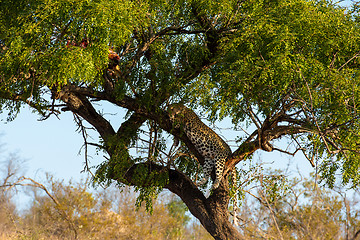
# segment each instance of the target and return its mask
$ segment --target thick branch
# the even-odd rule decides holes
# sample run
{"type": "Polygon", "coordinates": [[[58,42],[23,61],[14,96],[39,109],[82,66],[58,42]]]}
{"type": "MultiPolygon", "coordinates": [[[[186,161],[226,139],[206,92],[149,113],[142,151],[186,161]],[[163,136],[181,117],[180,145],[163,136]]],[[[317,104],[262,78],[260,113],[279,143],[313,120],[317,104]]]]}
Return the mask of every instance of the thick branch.
{"type": "Polygon", "coordinates": [[[205,208],[205,203],[206,199],[203,194],[192,181],[184,174],[176,170],[173,170],[163,166],[158,165],[154,163],[141,163],[133,165],[125,174],[125,178],[131,185],[141,186],[145,187],[150,185],[152,179],[147,179],[147,181],[137,182],[138,177],[136,176],[138,172],[143,172],[147,169],[148,176],[151,173],[157,172],[158,174],[167,172],[169,179],[167,184],[163,187],[168,189],[172,192],[178,195],[185,203],[189,208],[193,215],[200,219],[208,218],[208,214],[205,208]]]}
{"type": "Polygon", "coordinates": [[[61,91],[55,94],[55,98],[61,99],[68,107],[72,112],[78,114],[93,126],[94,126],[99,133],[102,139],[106,140],[115,134],[115,132],[110,123],[97,112],[92,105],[88,99],[84,95],[77,94],[72,91],[73,85],[68,85],[63,87],[61,91]]]}
{"type": "Polygon", "coordinates": [[[146,120],[146,118],[136,113],[135,113],[131,115],[129,119],[122,123],[120,127],[117,132],[117,136],[118,138],[122,138],[124,143],[126,146],[130,144],[131,139],[135,136],[138,130],[146,120]]]}
{"type": "MultiPolygon", "coordinates": [[[[248,156],[249,156],[257,150],[261,148],[258,138],[252,141],[246,141],[240,145],[238,149],[228,158],[226,163],[226,167],[223,174],[227,174],[237,163],[243,160],[248,156]]],[[[285,135],[292,135],[302,133],[308,133],[312,131],[301,127],[289,126],[276,126],[269,130],[265,130],[262,137],[260,136],[263,140],[262,141],[270,142],[272,140],[277,139],[285,135]]]]}
{"type": "Polygon", "coordinates": [[[166,172],[168,175],[168,182],[164,187],[179,196],[187,206],[192,214],[201,222],[215,239],[229,239],[229,235],[233,239],[240,239],[240,235],[228,220],[228,213],[227,206],[229,198],[228,191],[228,184],[226,181],[222,181],[221,185],[215,191],[207,200],[203,194],[191,180],[184,174],[176,170],[174,170],[152,163],[140,163],[132,166],[125,175],[126,180],[130,183],[139,186],[139,184],[145,187],[151,184],[151,179],[147,179],[147,181],[139,183],[136,179],[138,179],[137,172],[141,171],[144,175],[144,169],[147,169],[148,174],[156,172],[160,174],[166,172]]]}

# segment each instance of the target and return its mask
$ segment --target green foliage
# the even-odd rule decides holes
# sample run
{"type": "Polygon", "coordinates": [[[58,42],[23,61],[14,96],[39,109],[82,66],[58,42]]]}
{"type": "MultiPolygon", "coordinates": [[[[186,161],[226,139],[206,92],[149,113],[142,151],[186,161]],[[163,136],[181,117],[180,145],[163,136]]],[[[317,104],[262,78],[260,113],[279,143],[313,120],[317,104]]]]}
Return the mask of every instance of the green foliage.
{"type": "Polygon", "coordinates": [[[110,159],[100,164],[97,168],[96,174],[94,178],[94,183],[98,184],[105,183],[110,186],[111,179],[118,179],[119,182],[124,181],[124,175],[128,168],[131,167],[134,162],[134,160],[130,157],[129,153],[125,144],[115,139],[113,140],[109,140],[109,147],[113,149],[113,153],[110,159]]]}
{"type": "Polygon", "coordinates": [[[357,132],[360,125],[358,114],[358,108],[360,99],[359,64],[357,53],[359,38],[358,24],[353,21],[353,16],[346,14],[345,9],[326,1],[299,1],[259,1],[255,3],[251,1],[244,4],[242,30],[228,38],[222,45],[224,53],[221,63],[215,65],[211,71],[205,71],[198,79],[188,86],[186,95],[189,102],[196,102],[209,111],[211,121],[229,116],[236,125],[240,125],[245,121],[251,122],[248,112],[250,106],[256,109],[256,113],[264,118],[276,111],[281,103],[294,101],[298,103],[291,109],[293,113],[304,110],[307,119],[311,118],[311,125],[306,127],[315,131],[337,125],[341,125],[336,142],[340,142],[354,152],[343,154],[329,154],[329,151],[337,151],[331,144],[326,145],[323,138],[311,138],[311,145],[317,146],[316,153],[319,158],[332,158],[331,162],[343,162],[332,165],[324,163],[321,167],[325,177],[331,182],[330,176],[334,174],[342,166],[343,180],[345,184],[350,183],[355,186],[358,182],[357,177],[359,157],[358,150],[359,136],[357,132]]]}
{"type": "MultiPolygon", "coordinates": [[[[2,49],[0,53],[1,61],[0,67],[2,75],[2,87],[7,83],[11,84],[11,79],[16,79],[18,83],[22,82],[21,89],[32,87],[32,91],[43,86],[60,86],[72,82],[84,82],[98,87],[101,80],[99,77],[106,66],[108,61],[107,55],[109,46],[120,46],[127,40],[132,32],[131,28],[141,23],[139,17],[143,9],[130,1],[82,1],[60,0],[58,1],[16,1],[16,4],[11,1],[1,1],[1,21],[5,25],[1,37],[1,43],[2,49]],[[32,86],[33,81],[26,81],[23,76],[30,69],[34,69],[36,76],[40,81],[38,86],[32,86]],[[88,41],[89,46],[85,48],[79,46],[83,40],[88,41]],[[17,5],[15,8],[9,7],[17,5]]],[[[5,89],[14,91],[14,86],[5,89]]],[[[36,96],[36,91],[31,93],[36,96]]]]}
{"type": "Polygon", "coordinates": [[[320,111],[329,110],[330,104],[328,96],[332,96],[333,104],[338,104],[332,110],[341,105],[341,111],[345,109],[343,102],[334,95],[341,85],[342,90],[336,93],[346,99],[351,94],[358,93],[356,81],[352,76],[358,72],[357,65],[350,69],[348,74],[338,69],[348,60],[352,53],[348,51],[357,45],[359,34],[354,31],[357,27],[349,15],[344,14],[344,10],[334,5],[322,1],[317,3],[306,1],[262,1],[255,3],[251,1],[245,4],[243,12],[244,18],[243,29],[233,36],[223,44],[225,60],[214,67],[210,78],[202,78],[198,86],[207,86],[207,91],[197,91],[193,97],[202,100],[203,105],[215,111],[225,111],[236,120],[243,121],[248,104],[255,104],[260,112],[266,115],[279,105],[278,101],[285,95],[294,92],[302,98],[309,99],[309,94],[306,84],[312,89],[313,107],[320,111]],[[339,86],[329,89],[331,84],[338,84],[339,86]]]}
{"type": "Polygon", "coordinates": [[[286,195],[289,190],[289,188],[288,183],[287,185],[288,179],[284,175],[274,172],[276,173],[271,173],[267,174],[263,177],[260,179],[262,187],[263,187],[263,194],[266,195],[266,198],[269,204],[273,204],[274,203],[280,199],[285,195],[286,195]]]}
{"type": "Polygon", "coordinates": [[[136,206],[138,210],[142,205],[144,202],[145,204],[145,210],[151,214],[153,213],[153,201],[156,200],[159,194],[162,190],[162,189],[156,186],[151,186],[149,187],[137,187],[136,186],[135,191],[139,192],[139,194],[136,200],[136,206]]]}

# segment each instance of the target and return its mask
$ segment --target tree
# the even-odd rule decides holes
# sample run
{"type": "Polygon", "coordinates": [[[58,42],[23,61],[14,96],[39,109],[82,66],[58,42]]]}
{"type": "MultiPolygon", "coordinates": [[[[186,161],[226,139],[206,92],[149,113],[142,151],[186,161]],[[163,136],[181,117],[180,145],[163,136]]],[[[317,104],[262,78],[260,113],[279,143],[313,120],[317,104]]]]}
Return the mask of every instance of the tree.
{"type": "Polygon", "coordinates": [[[355,187],[359,185],[359,98],[360,94],[359,67],[359,22],[356,3],[352,9],[345,9],[329,1],[290,0],[286,1],[267,0],[257,1],[224,0],[215,2],[198,0],[156,1],[87,1],[56,0],[48,1],[3,0],[0,4],[0,89],[1,107],[9,113],[9,120],[14,118],[24,104],[29,105],[45,119],[62,111],[72,111],[85,138],[85,146],[96,146],[109,156],[97,169],[93,181],[100,183],[115,181],[121,185],[134,185],[140,192],[139,201],[148,202],[164,187],[179,196],[192,213],[215,239],[241,239],[237,230],[229,221],[228,207],[230,196],[229,184],[226,177],[207,199],[193,181],[199,172],[195,159],[201,164],[205,161],[181,129],[173,127],[166,109],[168,103],[181,102],[203,113],[212,122],[229,117],[236,128],[247,128],[245,138],[239,139],[237,148],[226,161],[225,176],[241,161],[247,160],[258,150],[283,152],[293,155],[301,150],[313,166],[318,166],[321,177],[332,187],[339,172],[343,183],[355,187]],[[127,111],[120,127],[116,130],[97,105],[108,102],[127,111]],[[86,138],[89,127],[88,123],[100,136],[99,142],[93,143],[86,138]],[[273,144],[279,138],[287,138],[290,143],[289,148],[280,149],[273,144]],[[184,143],[178,148],[170,147],[169,134],[184,143]],[[142,150],[139,155],[131,149],[136,146],[142,150]]]}

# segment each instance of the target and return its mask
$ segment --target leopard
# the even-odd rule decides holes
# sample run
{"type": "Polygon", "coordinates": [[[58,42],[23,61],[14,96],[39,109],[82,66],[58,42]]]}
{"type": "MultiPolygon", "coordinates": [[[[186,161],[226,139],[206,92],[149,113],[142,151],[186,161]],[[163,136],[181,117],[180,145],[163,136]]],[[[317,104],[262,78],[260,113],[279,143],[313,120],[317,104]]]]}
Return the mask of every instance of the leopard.
{"type": "Polygon", "coordinates": [[[200,154],[204,157],[203,172],[203,178],[196,185],[199,186],[204,185],[208,180],[213,169],[215,168],[215,179],[211,188],[213,190],[218,187],[223,176],[223,171],[225,166],[225,162],[228,156],[232,155],[232,152],[229,146],[218,134],[205,124],[201,120],[191,109],[180,103],[176,103],[168,106],[168,111],[170,120],[175,128],[181,128],[200,154]]]}

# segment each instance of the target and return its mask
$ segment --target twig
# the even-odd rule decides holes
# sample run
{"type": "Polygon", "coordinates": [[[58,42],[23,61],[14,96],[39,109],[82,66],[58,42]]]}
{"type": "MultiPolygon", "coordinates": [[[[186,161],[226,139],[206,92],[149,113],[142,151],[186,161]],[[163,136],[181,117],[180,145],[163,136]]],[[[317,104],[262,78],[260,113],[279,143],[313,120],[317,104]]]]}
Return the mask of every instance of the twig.
{"type": "Polygon", "coordinates": [[[304,148],[302,148],[300,143],[298,142],[296,138],[293,138],[294,140],[300,148],[299,148],[303,153],[305,157],[310,163],[312,167],[315,167],[314,160],[313,162],[314,158],[314,154],[311,159],[307,156],[307,155],[304,148]]]}
{"type": "Polygon", "coordinates": [[[338,72],[339,71],[344,67],[351,61],[355,58],[356,58],[360,55],[360,51],[357,53],[346,62],[340,67],[338,68],[338,72]]]}
{"type": "Polygon", "coordinates": [[[298,148],[292,153],[275,147],[274,146],[273,150],[276,150],[283,153],[293,156],[295,156],[295,155],[299,150],[303,150],[303,148],[298,148]]]}
{"type": "MultiPolygon", "coordinates": [[[[78,115],[74,114],[74,117],[75,121],[77,124],[82,135],[84,141],[83,148],[84,146],[84,151],[85,165],[83,170],[81,171],[84,172],[88,172],[95,180],[95,175],[91,170],[88,159],[88,145],[93,145],[102,148],[104,147],[94,143],[90,143],[87,141],[88,135],[86,131],[86,127],[82,124],[82,120],[81,119],[78,115]]],[[[106,188],[100,183],[99,183],[102,188],[106,188]]],[[[81,149],[80,150],[81,152],[81,149]]]]}

